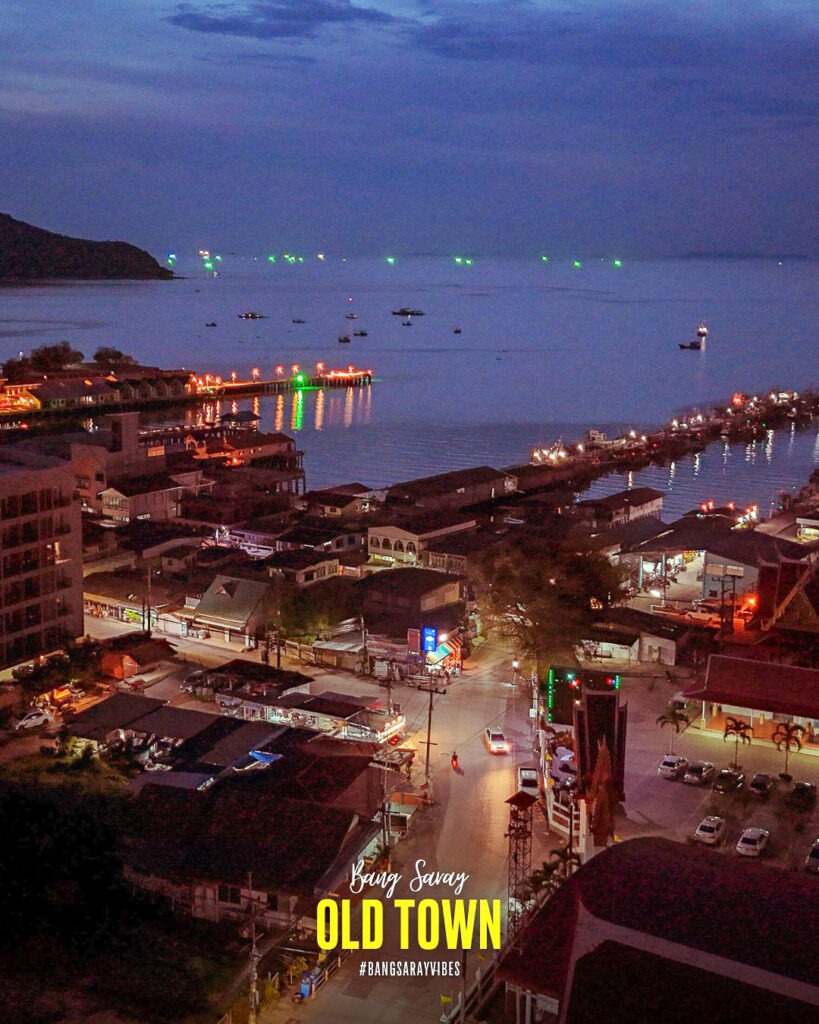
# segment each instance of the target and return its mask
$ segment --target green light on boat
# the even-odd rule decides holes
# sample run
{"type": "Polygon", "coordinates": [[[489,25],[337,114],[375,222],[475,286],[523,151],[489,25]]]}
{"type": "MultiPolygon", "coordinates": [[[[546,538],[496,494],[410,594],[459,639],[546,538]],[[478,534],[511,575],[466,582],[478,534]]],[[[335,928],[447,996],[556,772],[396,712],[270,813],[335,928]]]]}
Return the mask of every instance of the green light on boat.
{"type": "Polygon", "coordinates": [[[214,258],[215,260],[220,262],[222,261],[222,257],[221,256],[217,254],[214,258]]]}
{"type": "Polygon", "coordinates": [[[268,262],[273,263],[275,263],[277,259],[275,255],[269,255],[267,258],[268,262]]]}
{"type": "Polygon", "coordinates": [[[573,263],[573,267],[576,268],[581,268],[582,265],[580,260],[574,260],[573,263]]]}
{"type": "Polygon", "coordinates": [[[622,261],[618,259],[615,259],[612,264],[616,267],[621,267],[622,265],[622,261]]]}
{"type": "Polygon", "coordinates": [[[300,263],[304,263],[304,257],[298,257],[298,262],[300,263]]]}
{"type": "Polygon", "coordinates": [[[473,264],[473,260],[468,258],[465,260],[465,264],[469,266],[470,266],[473,264]]]}
{"type": "Polygon", "coordinates": [[[396,262],[396,258],[391,256],[386,258],[386,262],[390,265],[394,265],[396,262]]]}
{"type": "Polygon", "coordinates": [[[541,259],[542,262],[549,262],[549,257],[545,255],[541,255],[540,259],[541,259]]]}
{"type": "Polygon", "coordinates": [[[207,261],[204,265],[206,270],[212,270],[213,268],[213,263],[209,261],[207,261]]]}
{"type": "Polygon", "coordinates": [[[454,260],[457,264],[462,264],[463,262],[463,258],[461,257],[455,257],[454,260]]]}

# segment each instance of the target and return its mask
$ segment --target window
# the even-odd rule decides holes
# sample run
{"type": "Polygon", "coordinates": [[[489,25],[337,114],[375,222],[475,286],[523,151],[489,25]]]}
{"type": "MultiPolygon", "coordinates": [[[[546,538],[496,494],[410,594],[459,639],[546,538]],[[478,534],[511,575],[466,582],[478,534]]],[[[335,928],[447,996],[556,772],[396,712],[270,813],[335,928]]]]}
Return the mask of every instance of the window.
{"type": "Polygon", "coordinates": [[[385,538],[382,543],[382,548],[385,550],[392,550],[392,545],[389,539],[385,538]]]}
{"type": "Polygon", "coordinates": [[[370,537],[370,546],[376,548],[380,547],[380,542],[379,538],[375,537],[370,537]]]}
{"type": "Polygon", "coordinates": [[[218,888],[218,901],[221,903],[240,905],[241,899],[240,890],[238,886],[231,886],[220,884],[218,888]]]}
{"type": "Polygon", "coordinates": [[[404,552],[404,545],[400,540],[396,540],[394,547],[395,552],[404,552]]]}
{"type": "Polygon", "coordinates": [[[273,893],[267,893],[267,905],[268,909],[275,911],[279,910],[279,898],[277,894],[273,893]]]}

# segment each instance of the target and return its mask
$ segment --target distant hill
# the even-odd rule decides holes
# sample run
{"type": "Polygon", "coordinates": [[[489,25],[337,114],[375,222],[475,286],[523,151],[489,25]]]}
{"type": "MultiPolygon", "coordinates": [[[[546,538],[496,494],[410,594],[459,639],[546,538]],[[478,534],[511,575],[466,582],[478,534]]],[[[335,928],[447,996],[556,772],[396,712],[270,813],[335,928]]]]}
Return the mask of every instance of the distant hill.
{"type": "Polygon", "coordinates": [[[75,280],[114,279],[172,279],[175,275],[146,252],[129,243],[114,241],[95,241],[72,238],[48,231],[19,221],[6,214],[0,213],[0,281],[75,280]]]}

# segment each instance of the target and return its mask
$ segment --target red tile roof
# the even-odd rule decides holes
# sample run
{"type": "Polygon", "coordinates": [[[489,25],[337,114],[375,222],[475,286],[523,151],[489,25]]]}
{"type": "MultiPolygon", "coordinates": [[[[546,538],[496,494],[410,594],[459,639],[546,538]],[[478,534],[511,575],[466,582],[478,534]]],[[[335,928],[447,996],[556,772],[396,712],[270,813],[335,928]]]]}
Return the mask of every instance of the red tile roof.
{"type": "Polygon", "coordinates": [[[718,655],[710,655],[704,682],[695,683],[684,692],[689,699],[766,711],[774,714],[819,717],[819,670],[718,655]]]}

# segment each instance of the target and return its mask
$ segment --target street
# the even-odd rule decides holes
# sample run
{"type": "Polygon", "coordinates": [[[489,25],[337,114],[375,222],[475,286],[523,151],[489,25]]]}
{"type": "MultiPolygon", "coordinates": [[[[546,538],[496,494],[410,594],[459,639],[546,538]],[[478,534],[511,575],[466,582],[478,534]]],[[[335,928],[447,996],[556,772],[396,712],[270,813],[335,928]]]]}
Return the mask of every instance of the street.
{"type": "MultiPolygon", "coordinates": [[[[417,860],[425,860],[424,871],[468,872],[469,876],[461,897],[505,900],[508,865],[508,807],[504,801],[516,791],[515,765],[534,763],[529,687],[521,676],[513,686],[512,655],[497,645],[478,646],[461,674],[433,684],[447,694],[434,695],[429,765],[435,804],[415,814],[407,838],[394,848],[391,869],[405,875],[393,898],[452,898],[451,889],[431,886],[418,895],[407,889],[417,860]],[[489,755],[481,738],[487,724],[502,729],[513,745],[510,755],[489,755]],[[453,749],[460,755],[457,774],[449,764],[453,749]]],[[[618,840],[651,835],[686,842],[704,816],[717,813],[727,821],[723,855],[739,859],[733,849],[742,829],[752,824],[772,830],[767,862],[798,871],[819,828],[816,808],[799,814],[784,805],[785,783],[778,779],[770,800],[759,804],[743,791],[725,795],[659,777],[656,768],[669,744],[669,731],[658,728],[656,720],[667,708],[671,695],[687,684],[687,673],[678,671],[672,680],[656,667],[639,666],[623,669],[622,699],[629,706],[625,804],[616,812],[615,829],[618,840]]],[[[362,960],[461,960],[458,952],[398,949],[398,919],[387,901],[384,946],[372,954],[354,952],[313,999],[295,1006],[288,1000],[264,1010],[261,1020],[275,1024],[292,1024],[439,1020],[442,996],[458,997],[460,977],[360,977],[362,960]]],[[[167,699],[178,705],[208,710],[208,706],[179,691],[178,683],[193,667],[210,666],[240,653],[186,638],[179,641],[179,654],[190,660],[145,690],[149,695],[167,699]]],[[[391,694],[407,716],[407,735],[419,747],[411,773],[411,784],[419,791],[424,781],[429,694],[397,683],[391,694]]],[[[371,680],[287,659],[282,666],[312,676],[311,692],[330,690],[387,700],[386,689],[371,680]]],[[[734,759],[734,745],[690,727],[674,738],[674,751],[690,759],[710,760],[720,769],[734,759]]],[[[739,758],[748,779],[758,770],[777,775],[783,768],[783,755],[774,748],[753,743],[740,749],[739,758]]],[[[542,814],[535,808],[531,867],[537,868],[562,839],[548,833],[542,814]]],[[[808,753],[792,754],[790,769],[794,779],[819,780],[819,759],[808,753]]],[[[492,961],[490,952],[483,962],[472,952],[466,958],[467,984],[492,961]]],[[[381,889],[363,895],[382,897],[381,889]]]]}

